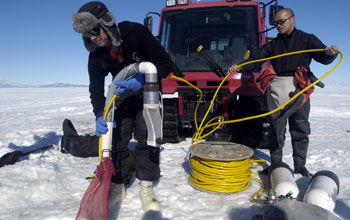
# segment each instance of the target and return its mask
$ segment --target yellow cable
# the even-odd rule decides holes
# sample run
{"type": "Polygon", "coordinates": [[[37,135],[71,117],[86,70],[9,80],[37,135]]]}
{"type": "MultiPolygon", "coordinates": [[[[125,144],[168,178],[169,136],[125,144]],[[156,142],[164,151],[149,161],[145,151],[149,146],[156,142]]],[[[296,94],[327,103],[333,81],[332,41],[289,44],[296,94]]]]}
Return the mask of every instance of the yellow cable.
{"type": "Polygon", "coordinates": [[[258,174],[255,172],[251,172],[251,167],[253,167],[267,163],[266,161],[260,160],[253,160],[249,158],[241,160],[229,161],[221,161],[205,159],[195,156],[191,156],[189,161],[192,171],[191,175],[189,177],[189,181],[195,186],[202,189],[214,192],[221,193],[232,193],[242,191],[248,187],[252,178],[260,182],[262,186],[260,190],[253,195],[253,200],[255,200],[257,195],[264,190],[264,185],[262,181],[251,174],[258,174]]]}
{"type": "MultiPolygon", "coordinates": [[[[189,82],[188,81],[178,77],[174,76],[169,76],[183,82],[187,84],[196,90],[200,93],[200,99],[199,99],[195,109],[195,113],[197,112],[199,106],[203,97],[203,93],[200,89],[189,82]]],[[[199,128],[197,124],[197,120],[196,116],[197,118],[196,113],[195,115],[195,125],[197,130],[199,130],[199,128]]]]}
{"type": "MultiPolygon", "coordinates": [[[[299,92],[291,98],[286,102],[277,108],[269,112],[257,115],[234,120],[224,121],[223,120],[215,123],[207,123],[202,127],[203,124],[206,118],[209,113],[211,108],[218,93],[223,83],[231,73],[227,74],[217,88],[210,105],[205,115],[202,120],[201,124],[195,133],[202,133],[204,129],[215,126],[220,126],[224,124],[230,123],[234,123],[249,120],[267,116],[276,112],[283,108],[288,104],[295,99],[304,92],[322,80],[326,77],[336,69],[337,69],[342,62],[344,57],[343,53],[339,50],[335,50],[341,55],[341,58],[337,65],[317,80],[299,92]]],[[[236,67],[241,67],[250,64],[269,60],[274,59],[285,56],[309,52],[320,52],[325,50],[323,49],[312,49],[308,50],[304,50],[287,53],[274,56],[267,58],[256,60],[246,62],[239,65],[236,67]]],[[[201,140],[206,136],[210,134],[203,136],[195,134],[196,139],[192,139],[192,143],[196,143],[201,140]]],[[[171,77],[182,81],[187,83],[187,81],[178,77],[170,76],[171,77]]],[[[199,90],[196,86],[190,85],[198,90],[199,90]]],[[[195,116],[196,118],[197,111],[195,111],[195,116]]]]}
{"type": "MultiPolygon", "coordinates": [[[[255,160],[247,159],[239,161],[217,161],[200,158],[192,155],[189,160],[192,172],[188,180],[196,187],[211,191],[223,193],[230,193],[240,191],[247,188],[252,178],[261,183],[262,188],[253,195],[251,199],[256,200],[258,194],[262,192],[265,187],[263,181],[256,177],[250,175],[259,173],[255,172],[251,172],[250,168],[256,166],[266,163],[264,160],[255,160]]],[[[222,124],[229,123],[233,123],[264,117],[280,110],[304,92],[319,82],[326,77],[337,68],[342,63],[344,55],[341,51],[336,50],[341,56],[341,58],[337,65],[317,80],[299,92],[286,102],[277,108],[269,112],[244,118],[227,121],[221,116],[213,118],[203,126],[203,124],[213,104],[217,94],[223,83],[231,73],[226,75],[216,90],[210,105],[199,127],[197,125],[196,117],[198,106],[202,97],[202,92],[200,89],[181,78],[174,76],[169,76],[186,83],[200,92],[201,97],[196,107],[195,114],[195,122],[197,131],[195,133],[192,138],[192,144],[197,142],[210,134],[220,127],[222,124]],[[202,134],[206,128],[217,126],[207,134],[202,137],[202,134]],[[215,123],[210,123],[215,120],[219,121],[215,123]]],[[[266,61],[284,56],[309,52],[317,52],[324,51],[324,49],[313,49],[309,50],[305,50],[287,53],[267,58],[246,62],[237,66],[240,67],[253,63],[266,61]]]]}

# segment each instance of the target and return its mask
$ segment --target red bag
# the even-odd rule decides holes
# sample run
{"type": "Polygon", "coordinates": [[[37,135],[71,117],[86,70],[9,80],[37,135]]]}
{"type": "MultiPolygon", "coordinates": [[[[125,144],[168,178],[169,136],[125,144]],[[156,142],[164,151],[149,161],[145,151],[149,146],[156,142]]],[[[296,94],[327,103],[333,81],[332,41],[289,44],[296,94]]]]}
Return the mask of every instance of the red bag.
{"type": "MultiPolygon", "coordinates": [[[[309,75],[309,70],[306,68],[302,66],[301,67],[297,67],[297,71],[295,73],[295,78],[297,81],[300,88],[300,89],[304,89],[305,88],[311,84],[311,81],[309,75]]],[[[302,103],[299,107],[300,109],[308,99],[311,94],[312,94],[314,90],[314,86],[311,87],[303,93],[304,99],[302,103]]]]}
{"type": "Polygon", "coordinates": [[[86,191],[81,201],[79,210],[75,220],[108,220],[108,205],[109,193],[112,175],[114,171],[114,166],[112,162],[111,158],[106,157],[105,156],[98,167],[96,174],[86,191]]]}
{"type": "Polygon", "coordinates": [[[272,65],[269,65],[265,71],[258,77],[256,81],[259,82],[260,82],[260,86],[264,93],[266,92],[266,90],[270,84],[272,79],[276,78],[277,76],[276,72],[272,65]]]}

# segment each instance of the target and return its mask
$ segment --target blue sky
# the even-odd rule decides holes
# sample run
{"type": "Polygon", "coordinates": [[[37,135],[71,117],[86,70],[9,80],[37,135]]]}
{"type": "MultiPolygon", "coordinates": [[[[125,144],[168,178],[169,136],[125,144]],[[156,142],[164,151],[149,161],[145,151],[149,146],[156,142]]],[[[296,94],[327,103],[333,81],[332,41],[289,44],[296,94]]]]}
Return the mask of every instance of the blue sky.
{"type": "MultiPolygon", "coordinates": [[[[63,82],[81,84],[88,84],[87,62],[88,53],[84,47],[80,35],[75,32],[72,27],[72,16],[87,0],[12,0],[10,1],[1,1],[0,14],[0,25],[1,29],[0,40],[0,80],[28,84],[56,82],[63,82]]],[[[350,67],[347,61],[347,56],[350,56],[349,27],[347,16],[350,4],[350,0],[338,0],[334,1],[324,0],[279,0],[279,4],[293,9],[296,15],[296,27],[309,33],[313,33],[327,45],[336,45],[345,55],[344,61],[338,69],[323,81],[327,83],[343,83],[350,84],[350,75],[347,71],[350,67]]],[[[165,5],[165,0],[141,0],[129,1],[105,0],[104,2],[119,22],[126,20],[142,23],[147,12],[152,11],[159,12],[165,5]]],[[[339,59],[339,57],[334,63],[326,66],[313,62],[311,69],[318,78],[331,69],[339,59]]],[[[153,31],[157,30],[157,22],[153,31]]],[[[277,33],[271,32],[269,37],[277,33]]]]}

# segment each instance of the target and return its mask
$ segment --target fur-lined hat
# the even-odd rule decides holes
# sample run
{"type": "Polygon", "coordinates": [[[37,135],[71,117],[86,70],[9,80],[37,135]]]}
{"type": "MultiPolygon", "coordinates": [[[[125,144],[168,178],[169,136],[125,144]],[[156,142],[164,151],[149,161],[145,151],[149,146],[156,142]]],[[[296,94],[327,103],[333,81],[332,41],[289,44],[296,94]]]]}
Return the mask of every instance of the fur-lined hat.
{"type": "MultiPolygon", "coordinates": [[[[87,3],[81,7],[77,13],[73,15],[73,27],[76,32],[83,34],[93,29],[98,25],[99,25],[105,30],[106,34],[110,37],[112,45],[118,47],[122,43],[121,36],[118,26],[114,16],[109,12],[107,8],[102,2],[96,1],[91,2],[87,3]]],[[[87,50],[91,52],[95,50],[98,46],[94,43],[87,37],[83,35],[84,44],[87,50]]]]}

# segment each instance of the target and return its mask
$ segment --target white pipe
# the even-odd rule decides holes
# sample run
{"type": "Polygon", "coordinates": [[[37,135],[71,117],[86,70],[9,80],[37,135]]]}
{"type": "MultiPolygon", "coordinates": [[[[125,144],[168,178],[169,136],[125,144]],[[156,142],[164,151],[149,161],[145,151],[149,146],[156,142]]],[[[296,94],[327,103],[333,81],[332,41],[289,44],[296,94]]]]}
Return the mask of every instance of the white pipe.
{"type": "Polygon", "coordinates": [[[293,173],[288,165],[282,162],[282,163],[277,164],[273,165],[274,166],[270,168],[270,179],[272,188],[274,192],[277,197],[290,195],[289,196],[296,199],[299,193],[299,190],[294,179],[293,173]]]}
{"type": "MultiPolygon", "coordinates": [[[[145,77],[145,82],[143,91],[144,103],[144,110],[143,114],[147,128],[148,134],[147,140],[147,144],[154,147],[160,147],[162,136],[162,125],[163,125],[161,113],[160,114],[161,105],[159,99],[159,90],[157,69],[153,63],[149,62],[142,62],[129,65],[120,71],[114,78],[111,84],[107,93],[105,108],[105,111],[110,101],[119,87],[113,83],[116,81],[126,80],[132,77],[137,74],[143,74],[145,77]]],[[[108,151],[108,149],[111,149],[111,141],[105,141],[106,144],[101,145],[103,146],[102,150],[108,151]]],[[[112,133],[112,129],[109,129],[107,134],[103,135],[102,139],[109,139],[112,134],[108,135],[109,132],[112,133]]],[[[112,116],[109,111],[106,120],[107,123],[113,121],[112,116]]]]}
{"type": "Polygon", "coordinates": [[[339,180],[337,176],[331,171],[324,170],[318,172],[314,175],[310,181],[308,188],[304,196],[303,201],[306,203],[316,205],[332,212],[333,212],[336,204],[337,195],[339,194],[339,180]]]}
{"type": "Polygon", "coordinates": [[[102,151],[102,158],[109,157],[109,158],[111,157],[112,143],[113,126],[113,122],[107,122],[107,126],[108,130],[106,134],[103,134],[102,139],[101,149],[102,151]]]}
{"type": "Polygon", "coordinates": [[[157,81],[157,70],[154,64],[150,62],[140,62],[138,66],[139,73],[141,73],[145,75],[145,83],[156,83],[157,81]]]}
{"type": "Polygon", "coordinates": [[[161,113],[161,104],[159,98],[159,90],[157,69],[156,69],[155,65],[149,62],[141,62],[138,67],[139,72],[145,75],[145,79],[144,92],[143,94],[144,98],[144,109],[143,114],[146,124],[148,132],[147,144],[154,147],[160,147],[162,138],[162,127],[163,125],[161,113]]]}

